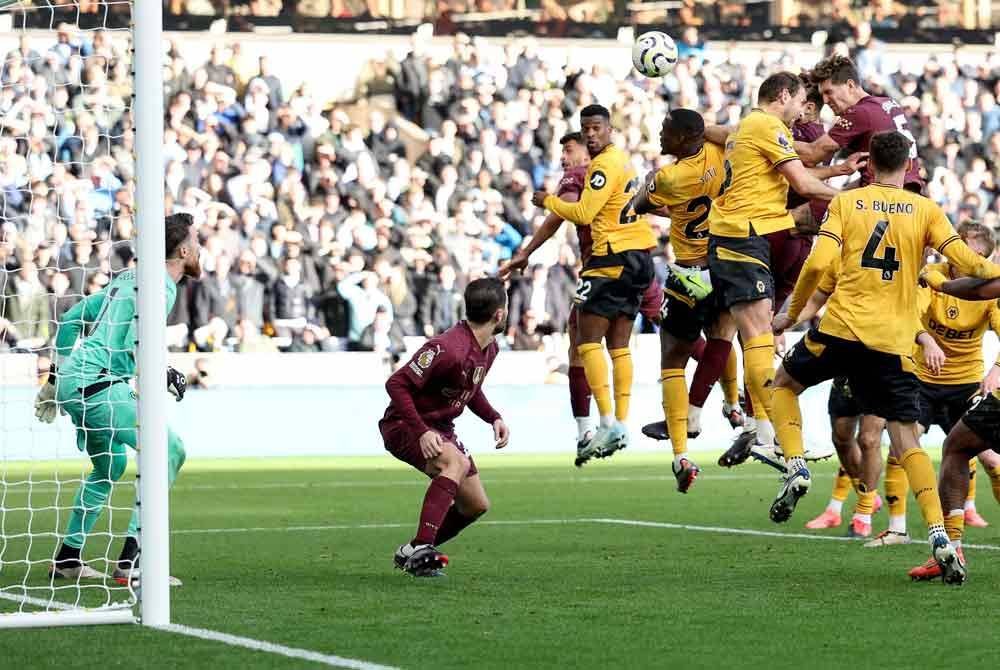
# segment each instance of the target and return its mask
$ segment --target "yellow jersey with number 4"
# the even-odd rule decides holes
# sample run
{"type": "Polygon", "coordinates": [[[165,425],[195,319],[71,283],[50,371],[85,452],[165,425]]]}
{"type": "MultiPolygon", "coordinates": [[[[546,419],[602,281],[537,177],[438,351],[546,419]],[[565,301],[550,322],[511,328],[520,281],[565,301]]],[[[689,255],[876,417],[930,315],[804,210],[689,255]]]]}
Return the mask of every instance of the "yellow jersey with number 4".
{"type": "Polygon", "coordinates": [[[658,207],[667,207],[671,219],[670,240],[676,260],[683,264],[705,259],[707,255],[708,231],[708,219],[713,201],[720,192],[724,176],[724,150],[716,144],[706,143],[698,153],[659,169],[650,185],[648,196],[649,202],[658,207]]]}
{"type": "Polygon", "coordinates": [[[982,278],[1000,277],[1000,268],[975,253],[961,240],[940,208],[929,199],[898,187],[874,184],[839,194],[832,200],[815,245],[800,274],[789,309],[789,316],[796,318],[834,257],[841,256],[836,286],[819,326],[821,332],[847,340],[860,341],[870,349],[910,357],[919,327],[918,300],[918,275],[923,265],[924,249],[930,247],[939,250],[962,274],[982,278]]]}
{"type": "MultiPolygon", "coordinates": [[[[921,316],[922,328],[928,332],[940,346],[946,357],[940,373],[935,375],[926,366],[922,356],[917,356],[917,375],[923,381],[935,384],[969,384],[981,381],[984,374],[983,337],[988,327],[1000,334],[1000,306],[996,300],[986,301],[963,300],[925,287],[918,290],[918,306],[921,316]]],[[[947,263],[940,263],[927,266],[948,276],[949,268],[947,263]]]]}
{"type": "Polygon", "coordinates": [[[603,256],[630,250],[646,250],[656,246],[656,237],[646,217],[635,213],[633,202],[640,182],[626,153],[613,145],[609,145],[591,160],[585,179],[584,189],[577,202],[566,202],[553,195],[545,197],[544,207],[558,216],[579,225],[590,225],[592,235],[594,256],[603,256]]]}
{"type": "Polygon", "coordinates": [[[714,201],[708,221],[712,236],[739,238],[751,237],[751,228],[755,234],[760,235],[792,228],[795,223],[786,208],[789,184],[786,179],[776,168],[783,163],[800,159],[794,147],[791,131],[780,118],[755,108],[741,121],[737,130],[727,138],[724,166],[724,180],[719,197],[714,201]]]}

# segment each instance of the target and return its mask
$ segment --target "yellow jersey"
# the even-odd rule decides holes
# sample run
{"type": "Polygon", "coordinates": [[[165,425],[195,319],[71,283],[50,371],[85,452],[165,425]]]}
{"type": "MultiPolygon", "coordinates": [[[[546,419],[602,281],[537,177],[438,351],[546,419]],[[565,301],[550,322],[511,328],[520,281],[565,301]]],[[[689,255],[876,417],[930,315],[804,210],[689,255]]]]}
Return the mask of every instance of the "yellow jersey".
{"type": "Polygon", "coordinates": [[[741,238],[751,237],[751,230],[758,235],[793,228],[794,222],[786,207],[789,184],[783,175],[775,168],[783,163],[800,159],[794,148],[791,131],[780,118],[755,108],[741,121],[737,130],[727,140],[724,165],[724,180],[720,196],[714,201],[708,221],[710,232],[713,236],[741,238]]]}
{"type": "MultiPolygon", "coordinates": [[[[922,329],[928,332],[938,344],[947,358],[939,374],[935,375],[926,367],[922,356],[917,356],[917,375],[921,380],[929,383],[953,385],[977,383],[984,377],[983,337],[988,327],[1000,334],[1000,306],[997,301],[973,301],[956,298],[925,287],[918,290],[918,308],[921,315],[922,329]]],[[[949,270],[947,262],[927,266],[948,276],[949,270]]]]}
{"type": "Polygon", "coordinates": [[[676,259],[681,263],[691,263],[707,258],[708,226],[707,222],[713,201],[720,192],[724,175],[724,150],[718,145],[706,143],[698,153],[661,168],[650,185],[648,201],[657,207],[667,207],[670,217],[670,240],[676,259]]]}
{"type": "Polygon", "coordinates": [[[566,202],[553,195],[546,196],[543,206],[554,214],[578,225],[590,225],[592,235],[594,256],[603,256],[630,250],[646,250],[656,246],[656,237],[647,218],[636,213],[633,206],[633,200],[640,185],[639,179],[626,153],[613,145],[609,145],[592,159],[586,174],[584,189],[577,202],[566,202]]]}
{"type": "Polygon", "coordinates": [[[872,185],[838,194],[832,201],[812,252],[803,267],[791,299],[789,317],[796,319],[817,285],[823,273],[836,256],[840,256],[840,269],[835,290],[827,304],[819,326],[821,332],[844,339],[861,342],[870,349],[909,357],[913,352],[914,340],[918,330],[917,280],[926,247],[936,248],[963,274],[979,278],[1000,277],[1000,267],[979,256],[962,242],[940,208],[929,199],[894,186],[872,185]]]}

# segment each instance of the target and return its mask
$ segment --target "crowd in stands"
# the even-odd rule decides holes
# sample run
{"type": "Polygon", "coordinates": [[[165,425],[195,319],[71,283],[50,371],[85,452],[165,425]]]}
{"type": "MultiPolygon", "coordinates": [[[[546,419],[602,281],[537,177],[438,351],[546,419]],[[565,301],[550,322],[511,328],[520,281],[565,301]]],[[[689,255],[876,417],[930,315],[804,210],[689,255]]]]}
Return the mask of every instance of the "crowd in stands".
{"type": "MultiPolygon", "coordinates": [[[[617,143],[629,151],[641,175],[661,164],[657,136],[667,105],[700,109],[711,123],[735,123],[750,106],[754,86],[771,71],[799,68],[788,55],[768,51],[755,64],[711,53],[693,27],[683,33],[681,63],[666,79],[617,78],[605,69],[569,70],[546,63],[531,42],[512,43],[501,59],[484,61],[475,41],[459,34],[447,60],[428,57],[417,40],[402,62],[374,61],[358,81],[359,96],[391,99],[400,116],[372,107],[361,120],[313,95],[308,82],[277,78],[266,56],[249,64],[239,51],[219,41],[206,63],[189,60],[182,41],[171,45],[166,64],[165,174],[167,210],[193,213],[204,248],[205,278],[182,285],[168,323],[168,341],[174,351],[376,351],[395,358],[405,349],[403,337],[438,334],[463,318],[462,287],[472,279],[493,273],[539,226],[545,215],[529,200],[534,189],[554,190],[559,174],[559,138],[577,124],[576,111],[591,102],[611,103],[617,143]],[[404,142],[403,127],[425,130],[428,139],[415,147],[404,142]]],[[[54,334],[53,321],[81,296],[99,290],[119,271],[134,262],[132,196],[134,165],[127,47],[100,30],[80,36],[63,29],[53,44],[23,36],[18,48],[6,54],[0,85],[0,198],[0,349],[28,351],[45,346],[54,334]]],[[[889,72],[879,46],[860,28],[849,49],[868,78],[868,91],[894,96],[906,108],[918,141],[931,197],[942,205],[955,224],[972,218],[1000,228],[998,185],[1000,158],[1000,55],[984,56],[976,66],[964,69],[929,58],[920,73],[889,72]]],[[[578,268],[574,232],[568,225],[532,258],[533,265],[511,286],[510,327],[503,345],[519,349],[561,349],[566,325],[578,268]]],[[[660,263],[671,258],[666,218],[652,219],[662,243],[660,263]]]]}

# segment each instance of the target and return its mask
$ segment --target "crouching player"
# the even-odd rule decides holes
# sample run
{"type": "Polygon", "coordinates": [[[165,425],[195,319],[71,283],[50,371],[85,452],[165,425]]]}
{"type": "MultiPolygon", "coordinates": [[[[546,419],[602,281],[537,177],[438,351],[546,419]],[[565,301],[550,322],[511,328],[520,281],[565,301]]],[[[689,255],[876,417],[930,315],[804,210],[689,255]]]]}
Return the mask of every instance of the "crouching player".
{"type": "Polygon", "coordinates": [[[395,566],[417,577],[440,576],[449,559],[435,547],[454,537],[488,510],[489,502],[475,464],[455,434],[453,422],[467,406],[480,418],[492,425],[497,449],[507,446],[509,432],[505,423],[483,394],[482,384],[498,353],[495,336],[505,331],[507,319],[506,292],[502,283],[494,278],[481,278],[470,283],[463,294],[467,319],[425,343],[409,362],[390,377],[386,385],[391,401],[379,425],[386,451],[432,478],[423,502],[415,538],[397,549],[394,558],[395,566]]]}

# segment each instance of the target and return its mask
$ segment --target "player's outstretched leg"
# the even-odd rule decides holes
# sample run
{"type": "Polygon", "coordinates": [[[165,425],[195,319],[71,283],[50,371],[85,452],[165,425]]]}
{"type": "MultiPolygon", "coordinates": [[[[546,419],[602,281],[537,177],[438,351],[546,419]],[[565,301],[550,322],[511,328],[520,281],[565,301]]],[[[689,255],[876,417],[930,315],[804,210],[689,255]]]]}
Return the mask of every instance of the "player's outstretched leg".
{"type": "Polygon", "coordinates": [[[806,529],[826,529],[839,527],[842,522],[842,508],[852,488],[851,478],[847,474],[843,467],[840,467],[835,478],[831,498],[823,512],[819,515],[805,524],[806,529]]]}
{"type": "Polygon", "coordinates": [[[802,456],[802,420],[798,402],[798,395],[804,390],[803,386],[790,376],[782,364],[774,378],[774,406],[780,419],[776,426],[783,449],[786,455],[787,476],[771,506],[769,514],[772,521],[781,523],[789,520],[799,501],[809,490],[811,483],[811,475],[802,456]]]}
{"type": "Polygon", "coordinates": [[[884,480],[884,490],[889,516],[889,524],[887,529],[865,544],[866,547],[873,548],[910,543],[911,539],[907,532],[906,513],[906,501],[909,491],[908,483],[905,471],[894,456],[887,459],[884,480]]]}
{"type": "Polygon", "coordinates": [[[574,309],[569,328],[569,387],[571,407],[578,429],[576,447],[576,456],[574,464],[578,467],[582,466],[590,458],[583,456],[588,444],[594,435],[594,428],[590,418],[590,410],[592,395],[590,387],[587,381],[585,370],[577,348],[577,327],[576,310],[574,309]]]}
{"type": "Polygon", "coordinates": [[[976,497],[977,489],[976,484],[977,464],[975,459],[971,459],[969,464],[970,476],[968,492],[964,507],[964,522],[966,526],[979,528],[988,527],[989,523],[980,515],[976,507],[976,497]]]}
{"type": "MultiPolygon", "coordinates": [[[[134,587],[139,585],[141,577],[139,565],[140,549],[139,541],[140,511],[139,506],[135,504],[130,520],[125,541],[112,575],[118,583],[124,585],[131,582],[134,587]]],[[[186,452],[182,441],[172,430],[168,430],[168,487],[172,487],[182,466],[186,460],[186,452]]],[[[183,585],[182,581],[174,576],[169,576],[169,586],[178,587],[183,585]]]]}

